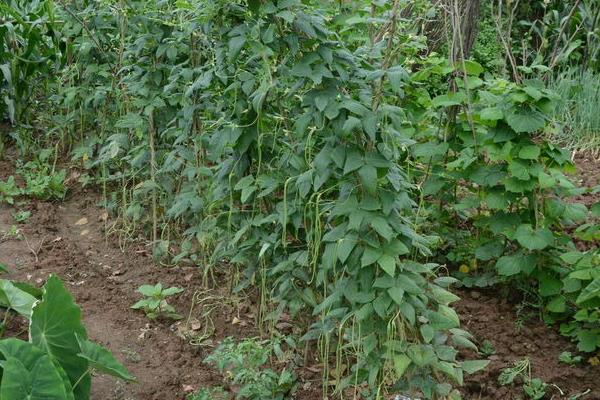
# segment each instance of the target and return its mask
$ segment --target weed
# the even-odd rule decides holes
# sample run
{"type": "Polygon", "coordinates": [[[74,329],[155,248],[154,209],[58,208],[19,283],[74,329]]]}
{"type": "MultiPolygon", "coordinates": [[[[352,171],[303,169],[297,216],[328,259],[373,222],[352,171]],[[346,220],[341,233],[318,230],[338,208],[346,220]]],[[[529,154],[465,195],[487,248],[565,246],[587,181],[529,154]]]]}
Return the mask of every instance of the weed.
{"type": "Polygon", "coordinates": [[[478,350],[479,350],[479,354],[483,355],[484,357],[488,357],[496,353],[496,350],[492,342],[486,339],[482,343],[479,347],[478,350]]]}
{"type": "Polygon", "coordinates": [[[149,319],[155,319],[160,317],[164,317],[172,319],[180,319],[183,317],[176,313],[174,308],[167,303],[167,298],[176,294],[183,292],[183,289],[176,287],[164,288],[160,282],[155,285],[142,285],[136,290],[145,297],[134,304],[131,308],[143,310],[149,319]]]}
{"type": "Polygon", "coordinates": [[[534,400],[538,400],[544,397],[546,393],[546,390],[548,385],[539,378],[534,378],[529,380],[523,385],[523,389],[525,393],[530,399],[534,400]]]}
{"type": "Polygon", "coordinates": [[[31,216],[32,215],[30,211],[19,211],[15,213],[13,213],[13,217],[16,222],[19,223],[25,223],[31,216]]]}
{"type": "Polygon", "coordinates": [[[0,181],[0,203],[5,202],[9,204],[14,204],[14,199],[22,194],[22,190],[16,185],[15,179],[12,175],[5,181],[0,181]]]}
{"type": "Polygon", "coordinates": [[[15,225],[11,225],[11,226],[8,231],[3,232],[1,238],[0,236],[0,241],[9,240],[23,240],[24,236],[21,230],[15,225]]]}
{"type": "Polygon", "coordinates": [[[203,388],[193,393],[187,395],[186,400],[230,400],[230,395],[225,392],[221,387],[216,387],[214,388],[203,388]]]}
{"type": "Polygon", "coordinates": [[[54,171],[53,167],[40,161],[30,161],[20,167],[17,171],[23,178],[26,184],[23,194],[40,200],[63,199],[66,193],[66,188],[64,184],[66,174],[66,170],[54,171]]]}
{"type": "Polygon", "coordinates": [[[567,351],[564,351],[560,353],[558,360],[563,363],[571,365],[578,364],[582,362],[583,358],[580,356],[573,356],[571,352],[567,351]]]}
{"type": "Polygon", "coordinates": [[[280,373],[264,367],[273,351],[273,343],[266,341],[259,341],[255,339],[245,339],[238,343],[234,342],[232,338],[226,338],[213,353],[206,358],[205,362],[214,365],[220,372],[225,374],[228,380],[239,388],[236,398],[254,400],[282,400],[288,397],[295,385],[296,377],[292,372],[285,368],[280,373]]]}
{"type": "Polygon", "coordinates": [[[523,382],[523,390],[528,397],[534,400],[539,400],[545,395],[547,384],[540,379],[531,377],[531,366],[528,358],[523,358],[525,359],[515,361],[512,367],[508,367],[502,370],[498,378],[499,385],[509,385],[515,383],[516,378],[520,378],[523,382]]]}

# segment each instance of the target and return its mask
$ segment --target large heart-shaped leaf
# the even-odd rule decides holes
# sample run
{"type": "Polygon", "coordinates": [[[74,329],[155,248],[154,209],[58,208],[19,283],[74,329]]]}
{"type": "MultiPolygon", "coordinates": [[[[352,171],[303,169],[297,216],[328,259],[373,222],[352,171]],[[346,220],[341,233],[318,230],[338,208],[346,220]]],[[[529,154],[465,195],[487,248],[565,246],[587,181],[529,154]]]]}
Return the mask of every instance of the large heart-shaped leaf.
{"type": "Polygon", "coordinates": [[[0,351],[6,360],[1,361],[2,369],[2,379],[0,383],[0,398],[8,400],[34,399],[45,400],[74,400],[70,382],[63,376],[64,372],[60,366],[53,363],[50,357],[40,349],[29,343],[13,338],[0,341],[0,351]]]}
{"type": "Polygon", "coordinates": [[[87,338],[87,333],[81,321],[81,312],[70,294],[64,287],[60,279],[52,275],[44,285],[42,300],[34,306],[31,318],[30,329],[30,341],[35,345],[46,352],[59,362],[69,378],[72,385],[78,384],[74,389],[75,397],[79,400],[89,400],[91,381],[88,371],[89,364],[87,360],[79,356],[80,350],[75,334],[82,338],[87,338]]]}
{"type": "Polygon", "coordinates": [[[22,315],[30,319],[33,305],[37,299],[30,294],[18,288],[10,281],[2,279],[0,282],[0,305],[9,308],[22,315]]]}
{"type": "Polygon", "coordinates": [[[135,379],[120,362],[115,359],[111,352],[100,345],[80,337],[76,333],[76,338],[81,350],[79,355],[89,361],[91,367],[101,372],[129,381],[134,381],[135,379]]]}

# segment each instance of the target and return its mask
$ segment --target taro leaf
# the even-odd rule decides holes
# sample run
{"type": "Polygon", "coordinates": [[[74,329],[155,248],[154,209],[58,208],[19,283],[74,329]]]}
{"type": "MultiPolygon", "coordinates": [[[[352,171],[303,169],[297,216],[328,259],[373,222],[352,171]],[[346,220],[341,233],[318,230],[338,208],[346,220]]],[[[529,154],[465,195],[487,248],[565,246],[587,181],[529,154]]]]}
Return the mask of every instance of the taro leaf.
{"type": "Polygon", "coordinates": [[[10,281],[1,279],[0,282],[0,305],[11,309],[19,314],[29,318],[31,317],[32,308],[34,303],[36,302],[36,298],[30,294],[18,288],[10,281]]]}
{"type": "Polygon", "coordinates": [[[115,359],[111,352],[100,345],[83,338],[76,334],[75,335],[81,351],[78,355],[89,361],[91,367],[101,372],[129,381],[135,381],[135,377],[130,374],[122,364],[115,359]]]}
{"type": "Polygon", "coordinates": [[[91,379],[88,373],[88,361],[78,356],[80,349],[75,337],[75,333],[82,338],[87,338],[87,333],[81,321],[81,310],[74,302],[70,293],[66,290],[58,277],[52,275],[47,281],[43,288],[42,300],[33,307],[30,328],[30,339],[33,344],[46,352],[59,362],[73,385],[78,382],[74,391],[75,397],[79,400],[85,400],[89,399],[91,379]]]}
{"type": "Polygon", "coordinates": [[[529,224],[522,224],[516,229],[515,238],[521,245],[529,250],[541,250],[554,243],[554,237],[551,231],[546,228],[542,228],[534,230],[529,224]]]}
{"type": "Polygon", "coordinates": [[[12,357],[3,362],[3,371],[2,384],[0,390],[0,395],[2,399],[10,400],[25,399],[64,400],[69,398],[67,391],[59,373],[48,355],[44,355],[35,364],[32,370],[28,371],[23,364],[17,359],[12,357]]]}
{"type": "Polygon", "coordinates": [[[0,341],[0,351],[6,360],[2,362],[2,381],[0,385],[0,398],[8,400],[16,399],[73,400],[73,396],[70,383],[64,376],[64,372],[60,366],[53,363],[50,357],[37,347],[27,342],[13,338],[0,341]]]}
{"type": "Polygon", "coordinates": [[[8,267],[5,264],[1,263],[0,264],[0,274],[3,273],[8,273],[9,271],[8,267]]]}
{"type": "Polygon", "coordinates": [[[488,360],[468,360],[461,362],[461,366],[464,372],[468,374],[472,374],[481,370],[482,370],[487,367],[487,365],[491,362],[488,360]]]}

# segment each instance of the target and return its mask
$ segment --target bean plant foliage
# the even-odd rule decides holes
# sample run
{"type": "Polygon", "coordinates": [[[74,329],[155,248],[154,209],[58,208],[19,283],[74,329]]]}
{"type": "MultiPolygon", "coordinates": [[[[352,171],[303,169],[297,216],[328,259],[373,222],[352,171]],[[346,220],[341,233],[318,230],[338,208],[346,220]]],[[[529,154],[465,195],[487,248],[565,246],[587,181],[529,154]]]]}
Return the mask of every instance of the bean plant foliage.
{"type": "MultiPolygon", "coordinates": [[[[449,290],[453,283],[482,286],[490,282],[526,285],[534,291],[547,323],[561,322],[561,331],[578,342],[581,351],[594,351],[600,343],[597,309],[600,293],[597,249],[579,251],[573,239],[594,243],[598,238],[598,204],[589,208],[564,199],[586,192],[572,184],[567,175],[574,170],[568,154],[539,136],[547,128],[555,95],[534,79],[518,85],[489,75],[480,64],[467,60],[454,65],[436,54],[427,54],[427,41],[407,12],[430,12],[429,2],[375,1],[367,6],[293,0],[81,1],[57,4],[60,58],[35,123],[53,126],[46,134],[32,133],[40,143],[70,149],[73,161],[104,189],[107,209],[118,216],[120,238],[126,240],[142,229],[152,237],[156,260],[195,263],[209,276],[216,267],[240,274],[235,291],[259,289],[259,326],[271,329],[284,314],[307,324],[301,327],[305,346],[316,347],[318,361],[323,367],[324,396],[343,395],[367,388],[362,394],[377,399],[391,392],[426,398],[460,398],[454,387],[489,363],[458,356],[460,348],[477,351],[471,335],[462,329],[452,305],[459,298],[449,290]],[[449,267],[464,264],[455,274],[449,267]]],[[[13,201],[13,182],[0,182],[0,200],[13,201]]]]}

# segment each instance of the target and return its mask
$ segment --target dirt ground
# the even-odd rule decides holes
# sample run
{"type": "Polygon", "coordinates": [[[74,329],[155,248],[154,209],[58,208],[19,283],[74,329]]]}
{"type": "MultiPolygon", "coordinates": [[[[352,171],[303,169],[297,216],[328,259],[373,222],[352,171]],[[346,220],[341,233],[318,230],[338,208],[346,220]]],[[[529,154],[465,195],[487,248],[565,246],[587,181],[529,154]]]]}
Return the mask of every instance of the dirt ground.
{"type": "MultiPolygon", "coordinates": [[[[207,294],[201,288],[198,268],[182,266],[157,266],[152,260],[149,249],[142,244],[133,244],[122,251],[116,240],[105,236],[106,216],[97,205],[100,197],[97,193],[73,188],[65,201],[58,203],[30,201],[24,208],[33,212],[27,223],[16,225],[21,235],[20,239],[4,235],[15,223],[12,214],[16,209],[0,203],[0,263],[6,263],[12,271],[8,278],[27,281],[38,286],[53,272],[62,278],[82,309],[89,336],[110,349],[139,380],[134,384],[123,384],[109,377],[94,376],[92,400],[169,400],[184,399],[186,393],[204,386],[221,385],[221,375],[201,361],[212,349],[210,340],[203,346],[191,343],[190,337],[183,338],[182,333],[200,334],[193,325],[206,325],[197,307],[192,314],[192,325],[186,322],[194,294],[204,292],[204,298],[212,296],[220,305],[212,317],[214,342],[227,336],[256,336],[258,331],[253,327],[254,304],[246,298],[241,302],[227,295],[227,283],[207,294]],[[141,312],[129,308],[140,298],[135,291],[142,284],[157,284],[182,287],[186,290],[171,301],[179,313],[187,317],[178,323],[163,321],[150,322],[141,312]]],[[[465,378],[464,399],[525,399],[520,385],[501,387],[497,381],[500,371],[519,358],[530,357],[533,375],[550,384],[545,399],[600,399],[600,368],[584,363],[577,366],[568,366],[558,362],[558,355],[565,350],[575,351],[574,346],[536,318],[525,319],[521,325],[514,304],[506,303],[495,291],[460,291],[462,299],[457,306],[464,328],[473,333],[479,343],[489,339],[495,348],[490,365],[484,372],[465,378]],[[588,392],[579,398],[571,396],[588,392]]],[[[306,400],[319,398],[320,376],[314,369],[312,374],[300,373],[306,378],[294,398],[306,400]]],[[[588,185],[597,184],[600,167],[592,167],[586,162],[582,180],[588,185]]],[[[0,180],[13,173],[13,167],[8,161],[0,162],[0,180]]]]}

